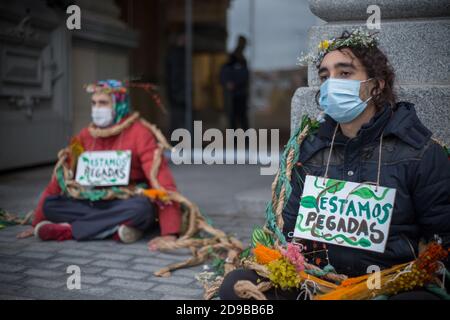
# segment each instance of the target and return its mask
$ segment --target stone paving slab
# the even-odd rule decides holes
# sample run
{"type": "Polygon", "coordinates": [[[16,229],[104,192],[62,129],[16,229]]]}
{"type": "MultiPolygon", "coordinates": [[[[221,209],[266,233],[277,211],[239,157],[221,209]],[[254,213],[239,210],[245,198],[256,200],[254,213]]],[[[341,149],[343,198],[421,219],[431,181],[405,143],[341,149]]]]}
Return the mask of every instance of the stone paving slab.
{"type": "MultiPolygon", "coordinates": [[[[14,226],[0,230],[0,300],[23,299],[168,299],[184,300],[202,299],[203,290],[200,284],[194,279],[195,274],[204,270],[202,265],[174,271],[169,278],[155,277],[152,273],[169,264],[181,261],[190,257],[189,250],[181,250],[174,253],[150,252],[146,245],[152,234],[136,243],[127,245],[108,240],[78,242],[74,241],[54,242],[43,242],[33,237],[25,239],[16,239],[15,235],[29,227],[23,226],[14,226]],[[67,285],[68,275],[67,268],[71,265],[78,265],[81,271],[81,289],[68,290],[67,285]]],[[[238,213],[235,201],[236,194],[248,189],[253,185],[258,188],[266,186],[270,188],[271,177],[258,177],[259,168],[255,166],[246,170],[244,166],[224,166],[212,168],[207,166],[190,166],[190,170],[173,169],[179,189],[200,206],[216,227],[236,236],[247,244],[254,225],[261,225],[264,220],[264,211],[257,215],[249,215],[238,213]],[[198,182],[193,184],[191,180],[199,176],[198,182]]],[[[25,213],[34,207],[41,189],[48,180],[49,168],[44,168],[25,173],[0,177],[0,207],[13,212],[25,213]],[[21,183],[35,186],[32,191],[28,185],[26,194],[20,195],[21,183]],[[20,202],[18,197],[25,197],[20,202]]]]}

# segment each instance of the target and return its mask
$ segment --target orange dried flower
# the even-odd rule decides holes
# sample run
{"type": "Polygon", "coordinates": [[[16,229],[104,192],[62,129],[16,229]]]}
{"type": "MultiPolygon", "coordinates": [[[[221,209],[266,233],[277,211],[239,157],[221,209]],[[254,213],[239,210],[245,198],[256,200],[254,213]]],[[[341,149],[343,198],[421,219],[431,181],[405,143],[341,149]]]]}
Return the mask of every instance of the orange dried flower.
{"type": "Polygon", "coordinates": [[[165,202],[169,201],[169,198],[167,192],[163,190],[157,189],[146,189],[142,191],[144,195],[148,197],[152,200],[159,200],[165,202]]]}
{"type": "Polygon", "coordinates": [[[255,249],[254,247],[253,252],[255,256],[258,263],[264,265],[276,260],[280,259],[282,256],[280,252],[276,250],[267,247],[259,243],[257,243],[255,249]]]}

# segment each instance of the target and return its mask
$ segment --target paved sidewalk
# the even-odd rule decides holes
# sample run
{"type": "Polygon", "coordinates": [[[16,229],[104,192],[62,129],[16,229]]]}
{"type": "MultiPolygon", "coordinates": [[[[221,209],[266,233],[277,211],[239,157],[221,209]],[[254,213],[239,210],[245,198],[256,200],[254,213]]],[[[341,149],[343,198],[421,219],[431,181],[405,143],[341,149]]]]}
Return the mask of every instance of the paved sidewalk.
{"type": "MultiPolygon", "coordinates": [[[[154,252],[149,252],[145,246],[151,235],[134,244],[126,245],[110,240],[82,242],[71,241],[59,242],[42,242],[34,238],[18,240],[14,235],[28,227],[16,226],[0,230],[0,299],[183,299],[202,299],[203,290],[200,284],[195,280],[194,275],[202,270],[202,266],[174,271],[171,277],[163,278],[153,276],[153,272],[166,265],[189,257],[188,250],[180,250],[177,254],[154,252]],[[66,268],[70,265],[78,265],[81,269],[81,289],[68,290],[66,285],[69,275],[66,268]]],[[[202,211],[213,220],[214,225],[229,233],[234,234],[247,244],[253,226],[262,224],[264,220],[264,213],[249,215],[238,211],[236,200],[242,194],[252,189],[269,189],[273,176],[259,176],[259,166],[216,166],[195,165],[172,167],[180,191],[197,203],[202,211]]],[[[0,207],[12,212],[24,214],[35,206],[39,193],[45,185],[51,172],[51,166],[0,176],[0,207]]]]}

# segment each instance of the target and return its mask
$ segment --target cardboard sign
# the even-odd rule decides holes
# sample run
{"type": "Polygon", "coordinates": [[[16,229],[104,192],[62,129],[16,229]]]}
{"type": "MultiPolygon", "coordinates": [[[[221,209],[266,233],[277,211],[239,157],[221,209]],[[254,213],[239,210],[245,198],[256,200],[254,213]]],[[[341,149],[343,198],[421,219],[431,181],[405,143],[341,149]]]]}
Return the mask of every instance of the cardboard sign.
{"type": "Polygon", "coordinates": [[[131,164],[131,150],[121,151],[115,151],[93,151],[83,152],[80,156],[78,160],[76,174],[76,182],[84,186],[113,186],[128,185],[129,181],[131,164]]]}
{"type": "Polygon", "coordinates": [[[395,189],[378,186],[378,190],[372,185],[325,178],[307,175],[305,181],[294,233],[294,237],[312,240],[383,253],[384,251],[389,232],[396,191],[395,189]]]}

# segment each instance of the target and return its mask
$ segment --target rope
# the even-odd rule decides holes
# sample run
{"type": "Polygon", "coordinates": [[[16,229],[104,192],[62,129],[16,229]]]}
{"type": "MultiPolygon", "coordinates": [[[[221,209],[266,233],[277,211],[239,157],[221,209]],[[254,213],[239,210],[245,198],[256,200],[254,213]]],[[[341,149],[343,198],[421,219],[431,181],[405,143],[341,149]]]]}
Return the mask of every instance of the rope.
{"type": "Polygon", "coordinates": [[[331,265],[325,266],[323,270],[313,264],[305,263],[305,272],[314,276],[319,277],[323,277],[334,282],[339,283],[347,279],[347,276],[342,274],[337,274],[333,267],[331,265]]]}
{"type": "Polygon", "coordinates": [[[296,300],[300,300],[302,296],[304,296],[304,300],[312,300],[314,295],[317,293],[317,289],[318,287],[317,283],[311,280],[307,279],[303,282],[303,283],[300,288],[300,292],[296,300]],[[309,287],[310,285],[312,288],[312,292],[311,289],[309,287]]]}
{"type": "Polygon", "coordinates": [[[339,125],[340,124],[337,124],[334,131],[332,138],[330,149],[327,160],[326,168],[324,176],[326,178],[328,178],[329,163],[330,163],[332,151],[333,149],[335,138],[339,125]]]}
{"type": "Polygon", "coordinates": [[[383,133],[382,131],[380,138],[379,152],[378,159],[377,174],[376,191],[378,191],[378,189],[380,181],[381,168],[382,150],[383,137],[383,133]]]}
{"type": "Polygon", "coordinates": [[[17,225],[15,224],[23,225],[27,224],[34,214],[34,211],[32,210],[27,213],[24,218],[22,218],[15,214],[13,214],[1,208],[0,209],[0,229],[6,225],[17,225]]]}
{"type": "Polygon", "coordinates": [[[253,270],[260,276],[265,278],[269,278],[270,272],[266,266],[265,265],[261,265],[253,261],[249,260],[245,260],[242,262],[242,266],[246,269],[250,269],[253,270]]]}
{"type": "Polygon", "coordinates": [[[240,298],[247,299],[263,300],[267,300],[266,296],[262,293],[272,288],[271,282],[262,282],[256,285],[251,282],[247,280],[241,280],[236,282],[234,286],[234,291],[240,298]]]}
{"type": "Polygon", "coordinates": [[[203,296],[205,300],[209,300],[216,296],[216,294],[218,291],[223,281],[223,277],[218,277],[213,283],[207,284],[204,285],[204,291],[205,291],[203,296]]]}
{"type": "Polygon", "coordinates": [[[266,208],[266,222],[265,229],[270,230],[277,240],[283,244],[285,244],[286,240],[281,230],[284,228],[284,221],[282,217],[282,212],[285,206],[286,200],[290,197],[291,191],[291,184],[292,172],[296,159],[298,159],[300,145],[309,133],[312,127],[310,119],[304,116],[301,125],[290,139],[283,154],[279,169],[272,184],[272,199],[268,204],[266,208]]]}

